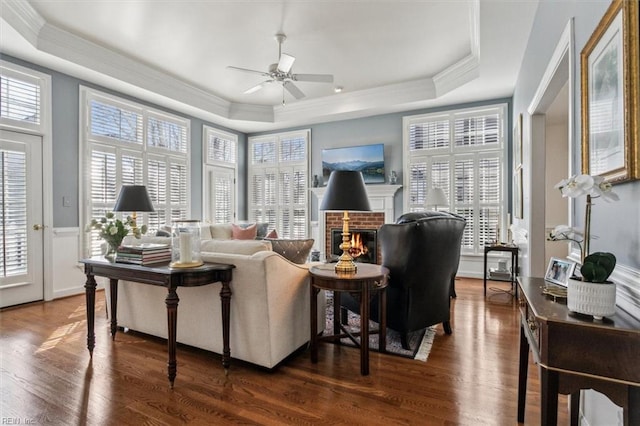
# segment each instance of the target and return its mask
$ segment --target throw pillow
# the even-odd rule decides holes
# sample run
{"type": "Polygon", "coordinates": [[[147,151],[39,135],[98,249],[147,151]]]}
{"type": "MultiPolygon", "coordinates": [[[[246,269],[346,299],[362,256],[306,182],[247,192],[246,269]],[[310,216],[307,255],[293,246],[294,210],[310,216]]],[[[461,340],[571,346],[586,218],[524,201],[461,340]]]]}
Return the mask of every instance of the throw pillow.
{"type": "Polygon", "coordinates": [[[171,233],[167,231],[162,229],[158,229],[155,236],[160,237],[170,237],[171,235],[171,233]]]}
{"type": "Polygon", "coordinates": [[[277,239],[278,237],[278,235],[276,229],[274,229],[268,233],[265,238],[268,239],[277,239]]]}
{"type": "Polygon", "coordinates": [[[238,226],[239,226],[246,229],[250,226],[256,225],[257,227],[256,235],[255,239],[264,239],[266,236],[268,230],[269,224],[268,222],[259,222],[257,223],[239,223],[238,226]]]}
{"type": "Polygon", "coordinates": [[[231,224],[232,228],[232,239],[239,239],[243,240],[250,239],[255,239],[257,232],[257,228],[256,224],[251,225],[245,228],[241,226],[235,224],[231,224]]]}
{"type": "Polygon", "coordinates": [[[315,240],[311,239],[294,240],[290,239],[267,239],[271,242],[273,251],[278,253],[293,263],[302,264],[306,263],[308,259],[309,253],[313,246],[315,240]]]}

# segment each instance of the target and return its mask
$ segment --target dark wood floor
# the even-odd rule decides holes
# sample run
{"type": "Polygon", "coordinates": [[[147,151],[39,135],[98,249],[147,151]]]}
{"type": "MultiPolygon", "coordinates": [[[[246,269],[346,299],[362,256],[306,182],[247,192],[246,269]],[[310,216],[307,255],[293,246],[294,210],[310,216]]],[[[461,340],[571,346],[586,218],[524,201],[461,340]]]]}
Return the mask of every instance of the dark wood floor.
{"type": "MultiPolygon", "coordinates": [[[[319,364],[311,364],[308,350],[301,350],[271,371],[233,360],[229,376],[224,375],[219,355],[183,346],[178,347],[178,374],[174,390],[169,389],[166,374],[166,346],[164,341],[135,333],[119,333],[115,342],[111,342],[102,293],[97,294],[96,345],[92,362],[86,348],[86,328],[84,295],[5,310],[0,313],[0,419],[22,424],[69,425],[280,424],[356,424],[379,425],[397,424],[424,425],[514,425],[516,421],[519,328],[516,304],[509,294],[490,290],[486,299],[482,295],[482,281],[463,279],[457,281],[458,298],[453,302],[453,335],[446,336],[440,325],[427,363],[371,352],[371,374],[365,378],[359,375],[359,350],[323,343],[319,344],[319,364]]],[[[530,370],[525,425],[539,425],[538,372],[534,365],[530,370]]],[[[559,406],[559,424],[567,424],[567,401],[563,396],[559,406]]],[[[509,288],[507,283],[490,283],[492,287],[509,288]]]]}

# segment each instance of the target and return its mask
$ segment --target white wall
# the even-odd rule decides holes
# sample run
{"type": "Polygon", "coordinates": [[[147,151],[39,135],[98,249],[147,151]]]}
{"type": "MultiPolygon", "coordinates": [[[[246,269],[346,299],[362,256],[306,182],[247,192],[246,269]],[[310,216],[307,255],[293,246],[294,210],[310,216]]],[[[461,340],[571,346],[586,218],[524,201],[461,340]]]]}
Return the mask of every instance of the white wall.
{"type": "Polygon", "coordinates": [[[79,230],[76,226],[71,228],[54,228],[52,241],[53,247],[52,253],[53,275],[52,285],[53,289],[53,299],[83,293],[86,280],[82,266],[78,261],[79,245],[79,230]]]}

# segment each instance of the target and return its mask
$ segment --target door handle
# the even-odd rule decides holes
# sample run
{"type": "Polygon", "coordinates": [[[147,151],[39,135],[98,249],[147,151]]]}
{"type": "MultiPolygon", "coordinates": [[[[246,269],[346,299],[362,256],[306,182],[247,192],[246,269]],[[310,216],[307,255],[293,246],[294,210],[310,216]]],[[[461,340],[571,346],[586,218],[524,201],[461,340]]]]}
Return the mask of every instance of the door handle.
{"type": "Polygon", "coordinates": [[[34,224],[33,226],[33,230],[37,231],[42,230],[45,228],[45,225],[38,224],[34,224]]]}

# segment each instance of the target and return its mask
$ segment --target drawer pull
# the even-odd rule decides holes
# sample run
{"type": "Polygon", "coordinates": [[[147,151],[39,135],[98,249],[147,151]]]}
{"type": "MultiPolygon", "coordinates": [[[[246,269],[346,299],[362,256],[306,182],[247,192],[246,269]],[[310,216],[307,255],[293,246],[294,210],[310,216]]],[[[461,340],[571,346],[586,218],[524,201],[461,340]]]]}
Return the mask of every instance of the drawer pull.
{"type": "Polygon", "coordinates": [[[518,302],[519,302],[519,306],[521,307],[525,307],[527,303],[525,298],[520,298],[518,302]]]}
{"type": "Polygon", "coordinates": [[[537,328],[535,321],[531,320],[527,320],[528,328],[529,326],[530,331],[534,332],[537,328]]]}

